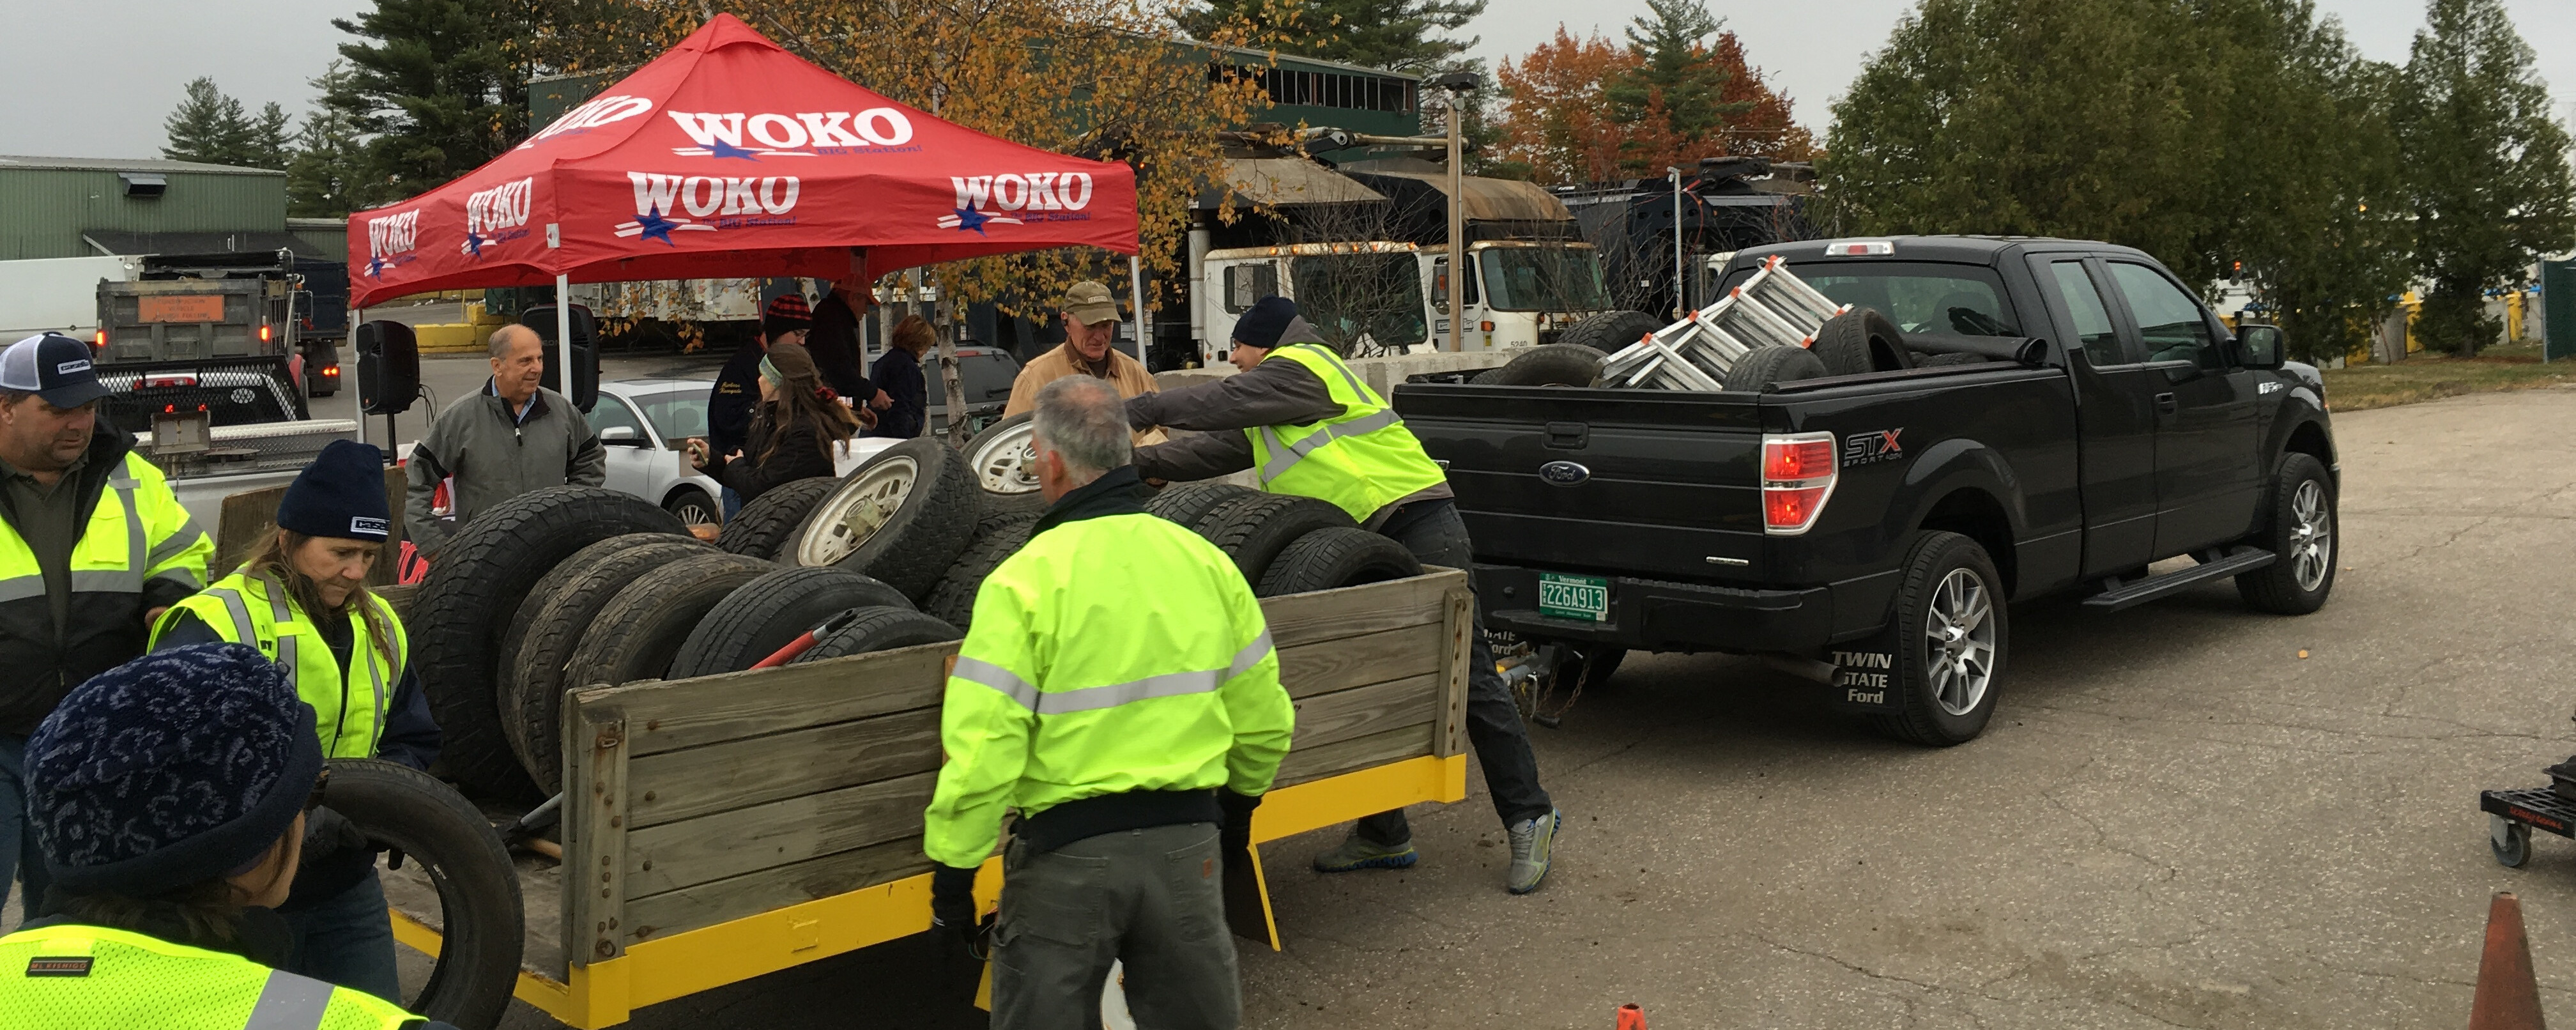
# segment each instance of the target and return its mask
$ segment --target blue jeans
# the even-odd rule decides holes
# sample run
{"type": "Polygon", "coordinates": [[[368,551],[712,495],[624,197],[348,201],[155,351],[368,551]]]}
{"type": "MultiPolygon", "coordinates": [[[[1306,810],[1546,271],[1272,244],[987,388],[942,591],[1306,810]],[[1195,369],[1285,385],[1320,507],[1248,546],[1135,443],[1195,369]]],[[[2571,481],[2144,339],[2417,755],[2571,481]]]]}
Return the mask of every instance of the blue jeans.
{"type": "Polygon", "coordinates": [[[729,522],[740,510],[743,505],[742,497],[730,486],[722,486],[720,490],[720,500],[724,519],[729,522]]]}
{"type": "Polygon", "coordinates": [[[51,883],[29,819],[28,802],[24,785],[24,755],[27,737],[0,734],[0,896],[4,896],[14,874],[24,878],[23,910],[27,919],[42,913],[42,897],[51,883]]]}
{"type": "Polygon", "coordinates": [[[376,873],[372,871],[363,880],[323,903],[283,914],[292,932],[292,951],[286,970],[377,996],[398,1005],[402,1004],[388,904],[376,873]]]}

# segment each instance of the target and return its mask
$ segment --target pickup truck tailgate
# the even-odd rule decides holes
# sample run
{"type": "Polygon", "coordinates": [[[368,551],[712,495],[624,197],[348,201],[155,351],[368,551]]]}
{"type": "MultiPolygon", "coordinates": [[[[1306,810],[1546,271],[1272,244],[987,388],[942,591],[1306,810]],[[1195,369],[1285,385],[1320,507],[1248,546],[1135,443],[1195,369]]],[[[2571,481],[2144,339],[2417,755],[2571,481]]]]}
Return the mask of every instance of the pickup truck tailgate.
{"type": "Polygon", "coordinates": [[[1755,571],[1764,556],[1758,480],[1761,429],[1758,404],[1752,395],[1491,386],[1467,388],[1449,386],[1434,390],[1398,387],[1394,404],[1431,456],[1443,464],[1482,561],[1701,581],[1729,579],[1755,571]]]}

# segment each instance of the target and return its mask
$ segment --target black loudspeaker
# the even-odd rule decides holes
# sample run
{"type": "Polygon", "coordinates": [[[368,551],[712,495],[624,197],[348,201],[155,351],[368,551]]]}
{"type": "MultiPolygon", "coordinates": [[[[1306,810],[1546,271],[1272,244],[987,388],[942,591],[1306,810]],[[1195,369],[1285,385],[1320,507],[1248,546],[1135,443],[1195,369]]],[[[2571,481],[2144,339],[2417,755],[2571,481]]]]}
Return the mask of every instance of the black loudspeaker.
{"type": "Polygon", "coordinates": [[[410,409],[418,395],[420,386],[420,365],[415,332],[409,325],[391,321],[371,321],[360,324],[356,334],[356,351],[361,408],[368,415],[397,415],[410,409]]]}
{"type": "Polygon", "coordinates": [[[588,413],[595,405],[598,393],[599,367],[596,325],[589,308],[574,304],[570,310],[574,365],[573,388],[568,390],[563,387],[558,365],[560,358],[557,335],[557,313],[553,303],[524,308],[518,322],[535,330],[545,343],[545,367],[541,382],[543,386],[569,396],[582,411],[588,413]]]}

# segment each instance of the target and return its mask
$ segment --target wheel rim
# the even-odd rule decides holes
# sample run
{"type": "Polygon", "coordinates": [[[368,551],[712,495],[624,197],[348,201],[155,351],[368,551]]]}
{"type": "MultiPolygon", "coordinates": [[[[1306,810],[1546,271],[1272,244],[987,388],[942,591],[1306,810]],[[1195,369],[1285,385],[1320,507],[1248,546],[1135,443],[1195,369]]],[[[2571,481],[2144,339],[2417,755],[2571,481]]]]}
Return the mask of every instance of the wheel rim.
{"type": "Polygon", "coordinates": [[[718,514],[711,506],[701,500],[691,499],[680,503],[674,512],[686,525],[711,524],[721,521],[718,514]]]}
{"type": "Polygon", "coordinates": [[[2325,498],[2322,483],[2310,478],[2300,484],[2292,500],[2289,557],[2292,563],[2294,579],[2301,591],[2314,591],[2320,589],[2330,572],[2333,555],[2333,517],[2325,498]]]}
{"type": "Polygon", "coordinates": [[[866,544],[903,504],[918,476],[918,466],[909,456],[885,459],[862,471],[826,499],[811,530],[797,543],[798,564],[806,566],[826,566],[836,564],[866,544]]]}
{"type": "Polygon", "coordinates": [[[1040,488],[1035,473],[1036,464],[1032,422],[1023,421],[1016,425],[990,434],[988,439],[976,441],[971,460],[983,490],[994,493],[1015,494],[1035,492],[1040,488]]]}
{"type": "Polygon", "coordinates": [[[1936,703],[1951,716],[1965,716],[1981,705],[1989,688],[1993,669],[1995,624],[1991,593],[1980,577],[1968,569],[1954,569],[1937,585],[1927,609],[1925,629],[1925,661],[1936,703]]]}

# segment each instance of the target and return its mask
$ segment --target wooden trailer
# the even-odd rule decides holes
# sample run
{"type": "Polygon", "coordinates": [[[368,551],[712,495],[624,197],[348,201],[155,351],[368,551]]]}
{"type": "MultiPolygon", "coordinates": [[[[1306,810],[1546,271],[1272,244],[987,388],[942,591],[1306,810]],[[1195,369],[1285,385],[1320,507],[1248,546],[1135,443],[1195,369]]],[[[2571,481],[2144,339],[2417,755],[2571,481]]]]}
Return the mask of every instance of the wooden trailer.
{"type": "MultiPolygon", "coordinates": [[[[924,814],[940,763],[939,708],[953,642],[703,678],[575,689],[566,693],[563,861],[521,860],[528,940],[516,995],[570,1026],[591,1030],[623,1023],[637,1009],[929,929],[931,862],[920,851],[924,814]]],[[[1464,722],[1471,601],[1464,573],[1438,568],[1408,579],[1262,601],[1297,715],[1293,744],[1253,825],[1255,842],[1282,838],[1411,803],[1460,801],[1464,795],[1464,722]]],[[[435,956],[440,910],[429,884],[398,871],[385,874],[398,940],[435,956]]],[[[998,854],[978,880],[987,907],[1001,883],[998,854]]]]}

